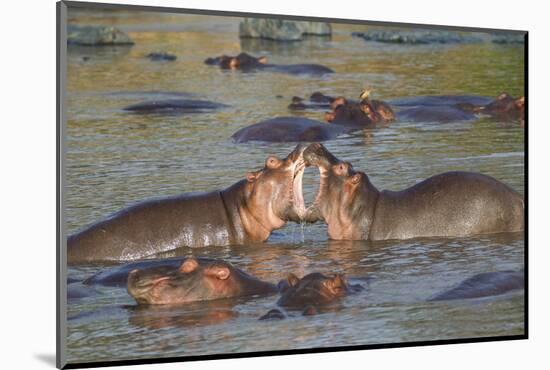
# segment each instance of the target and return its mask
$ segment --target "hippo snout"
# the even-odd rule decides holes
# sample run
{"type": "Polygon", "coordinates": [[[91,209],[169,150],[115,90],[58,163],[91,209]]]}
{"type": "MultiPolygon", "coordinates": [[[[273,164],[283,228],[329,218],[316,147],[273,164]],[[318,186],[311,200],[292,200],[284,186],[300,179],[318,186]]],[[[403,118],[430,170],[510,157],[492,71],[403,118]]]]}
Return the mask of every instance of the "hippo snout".
{"type": "Polygon", "coordinates": [[[305,149],[303,153],[303,157],[307,166],[316,166],[327,167],[331,164],[339,162],[322,144],[318,143],[312,143],[305,149]]]}

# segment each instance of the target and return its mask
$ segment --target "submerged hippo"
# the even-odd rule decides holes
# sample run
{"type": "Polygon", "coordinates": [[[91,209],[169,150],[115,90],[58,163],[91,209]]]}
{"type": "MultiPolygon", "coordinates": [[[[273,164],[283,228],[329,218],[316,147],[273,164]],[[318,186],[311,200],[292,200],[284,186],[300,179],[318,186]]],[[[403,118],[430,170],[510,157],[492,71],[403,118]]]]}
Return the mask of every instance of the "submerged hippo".
{"type": "Polygon", "coordinates": [[[310,97],[308,102],[299,97],[293,97],[291,104],[287,107],[292,110],[300,110],[311,109],[315,110],[328,108],[332,110],[327,112],[324,117],[327,122],[349,126],[364,127],[374,127],[378,124],[385,123],[389,123],[395,120],[395,114],[389,104],[383,101],[370,99],[370,90],[363,90],[359,97],[359,101],[351,100],[341,97],[334,97],[317,92],[313,93],[310,97]]]}
{"type": "Polygon", "coordinates": [[[500,271],[496,272],[481,273],[467,279],[462,282],[457,286],[445,292],[441,293],[430,299],[432,301],[466,299],[479,298],[483,297],[500,295],[515,290],[524,289],[524,272],[512,271],[500,271]]]}
{"type": "MultiPolygon", "coordinates": [[[[289,274],[287,280],[279,283],[279,289],[281,296],[277,302],[277,306],[292,310],[301,310],[304,315],[312,315],[317,313],[319,309],[337,301],[347,295],[364,289],[359,285],[351,285],[343,274],[336,274],[332,276],[327,276],[320,273],[311,273],[300,279],[293,274],[289,274]]],[[[277,309],[273,309],[259,319],[261,320],[270,319],[281,319],[287,317],[284,313],[277,309]]]]}
{"type": "Polygon", "coordinates": [[[328,234],[331,239],[344,240],[371,240],[404,239],[418,237],[451,237],[502,232],[522,231],[524,227],[524,201],[521,195],[504,184],[488,176],[476,173],[462,172],[448,172],[431,177],[407,189],[400,191],[379,191],[370,181],[365,173],[354,170],[351,164],[338,159],[319,143],[313,143],[305,150],[303,155],[307,165],[318,166],[320,173],[319,191],[304,219],[309,222],[324,220],[328,225],[328,234]]]}
{"type": "Polygon", "coordinates": [[[204,100],[190,99],[168,99],[164,100],[154,100],[137,103],[123,108],[123,110],[140,114],[172,114],[195,113],[202,113],[217,110],[228,106],[224,104],[204,100]]]}
{"type": "Polygon", "coordinates": [[[269,119],[243,128],[239,130],[232,135],[232,139],[238,143],[242,143],[252,141],[275,142],[300,142],[323,141],[334,139],[340,134],[344,132],[343,127],[335,127],[322,122],[300,117],[278,117],[273,119],[269,119]]]}
{"type": "Polygon", "coordinates": [[[222,260],[208,260],[192,258],[186,258],[180,266],[175,268],[163,266],[144,269],[135,269],[129,272],[127,288],[130,295],[135,299],[138,304],[183,304],[200,301],[246,296],[271,294],[277,292],[277,287],[273,284],[261,281],[228,263],[222,260]]]}
{"type": "Polygon", "coordinates": [[[203,62],[208,65],[217,65],[224,69],[248,71],[265,70],[290,74],[295,75],[322,75],[335,72],[332,69],[318,64],[293,64],[287,65],[267,64],[267,57],[263,56],[257,58],[243,52],[235,56],[228,56],[224,55],[212,58],[208,58],[203,62]]]}
{"type": "Polygon", "coordinates": [[[280,228],[289,220],[298,221],[305,211],[302,190],[302,178],[305,165],[302,156],[305,145],[298,145],[284,160],[271,155],[267,158],[264,168],[247,174],[246,178],[225,189],[196,194],[184,194],[172,197],[144,201],[116,213],[104,220],[94,224],[79,232],[68,237],[67,244],[67,260],[69,264],[106,260],[132,260],[185,246],[195,247],[215,245],[219,246],[241,244],[265,241],[273,230],[280,228]]]}
{"type": "Polygon", "coordinates": [[[519,122],[521,126],[524,126],[525,114],[525,99],[523,96],[519,98],[514,98],[506,93],[502,93],[492,102],[482,106],[473,107],[473,112],[491,116],[494,118],[509,121],[515,121],[519,122]]]}
{"type": "Polygon", "coordinates": [[[396,111],[398,121],[424,122],[440,122],[442,123],[460,121],[468,121],[477,119],[479,115],[484,115],[496,119],[506,121],[518,121],[522,126],[524,123],[524,97],[514,98],[506,93],[502,93],[495,99],[478,96],[429,96],[398,99],[389,102],[396,111]]]}

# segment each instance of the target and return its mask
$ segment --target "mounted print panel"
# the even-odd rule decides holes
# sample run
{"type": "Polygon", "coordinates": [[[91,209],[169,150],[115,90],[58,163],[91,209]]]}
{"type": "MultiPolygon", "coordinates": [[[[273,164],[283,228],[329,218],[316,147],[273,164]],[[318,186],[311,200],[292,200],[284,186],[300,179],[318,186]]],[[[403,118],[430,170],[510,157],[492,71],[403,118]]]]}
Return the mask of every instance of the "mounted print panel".
{"type": "Polygon", "coordinates": [[[105,4],[58,3],[58,72],[59,136],[58,367],[78,367],[313,352],[526,338],[526,129],[526,32],[249,14],[105,4]]]}

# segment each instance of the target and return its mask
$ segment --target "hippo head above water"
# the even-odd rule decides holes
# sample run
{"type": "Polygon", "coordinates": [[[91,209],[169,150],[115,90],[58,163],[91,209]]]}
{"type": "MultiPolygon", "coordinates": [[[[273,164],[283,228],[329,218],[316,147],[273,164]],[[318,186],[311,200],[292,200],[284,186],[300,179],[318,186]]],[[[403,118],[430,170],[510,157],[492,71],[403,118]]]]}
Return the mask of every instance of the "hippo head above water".
{"type": "Polygon", "coordinates": [[[305,166],[302,154],[308,145],[300,144],[286,157],[282,159],[272,155],[267,157],[264,168],[254,172],[249,172],[246,177],[246,184],[244,188],[245,208],[251,212],[240,214],[246,229],[252,229],[245,224],[249,221],[254,222],[262,219],[262,225],[267,228],[276,229],[282,227],[286,221],[292,221],[299,222],[306,212],[302,189],[302,182],[305,166]],[[250,220],[249,215],[254,215],[254,220],[250,220]]]}
{"type": "Polygon", "coordinates": [[[472,110],[476,113],[480,113],[508,120],[518,120],[523,124],[525,112],[525,99],[523,96],[519,98],[514,98],[506,93],[502,93],[492,102],[484,106],[476,107],[472,110]]]}
{"type": "Polygon", "coordinates": [[[217,57],[212,58],[208,58],[205,60],[205,64],[212,65],[219,65],[223,69],[249,69],[262,67],[267,64],[267,57],[263,56],[257,58],[243,52],[235,56],[230,56],[224,55],[217,57]]]}
{"type": "Polygon", "coordinates": [[[361,220],[365,219],[363,213],[368,209],[363,209],[365,204],[369,204],[376,200],[378,193],[365,173],[359,171],[355,171],[350,163],[339,160],[322,145],[318,143],[313,143],[303,153],[307,166],[318,166],[320,173],[320,183],[318,192],[312,205],[308,207],[304,220],[308,222],[315,222],[323,219],[328,225],[328,234],[331,239],[349,239],[353,240],[360,239],[365,228],[361,220]]]}
{"type": "Polygon", "coordinates": [[[188,258],[176,269],[169,266],[156,267],[140,270],[136,269],[129,272],[127,288],[130,295],[140,304],[184,304],[193,302],[235,297],[274,293],[277,289],[274,285],[259,280],[236,268],[228,262],[217,260],[188,258]]]}
{"type": "Polygon", "coordinates": [[[303,309],[312,306],[316,307],[328,304],[335,301],[351,292],[353,288],[359,288],[359,286],[351,286],[345,276],[341,274],[336,274],[332,276],[326,276],[320,273],[311,273],[300,279],[293,274],[289,274],[287,280],[279,284],[280,289],[282,294],[277,303],[280,306],[295,309],[303,309]]]}
{"type": "Polygon", "coordinates": [[[389,105],[382,101],[369,99],[368,96],[369,91],[363,91],[360,96],[360,101],[349,101],[343,97],[335,97],[330,103],[331,112],[325,113],[325,120],[330,123],[351,124],[363,126],[374,125],[381,123],[387,123],[395,120],[395,114],[389,105]]]}

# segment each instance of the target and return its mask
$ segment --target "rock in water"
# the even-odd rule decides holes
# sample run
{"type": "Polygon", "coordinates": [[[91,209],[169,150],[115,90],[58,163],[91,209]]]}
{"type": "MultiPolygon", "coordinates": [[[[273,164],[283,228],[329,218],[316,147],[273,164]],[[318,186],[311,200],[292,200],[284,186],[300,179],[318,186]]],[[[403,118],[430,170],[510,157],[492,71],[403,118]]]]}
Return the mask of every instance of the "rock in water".
{"type": "Polygon", "coordinates": [[[298,21],[292,21],[277,19],[244,18],[239,27],[239,36],[242,38],[260,38],[281,41],[299,41],[303,39],[303,35],[311,35],[326,36],[331,35],[331,27],[329,23],[320,22],[298,21]]]}
{"type": "Polygon", "coordinates": [[[412,30],[401,29],[399,30],[383,29],[370,29],[365,32],[353,32],[351,36],[360,37],[368,41],[373,41],[387,43],[409,44],[413,45],[424,44],[442,44],[465,43],[476,43],[484,41],[480,38],[470,33],[447,31],[427,30],[418,29],[412,30]]]}
{"type": "Polygon", "coordinates": [[[134,43],[127,34],[112,26],[87,26],[67,25],[67,40],[68,44],[91,46],[114,45],[133,45],[134,43]]]}

